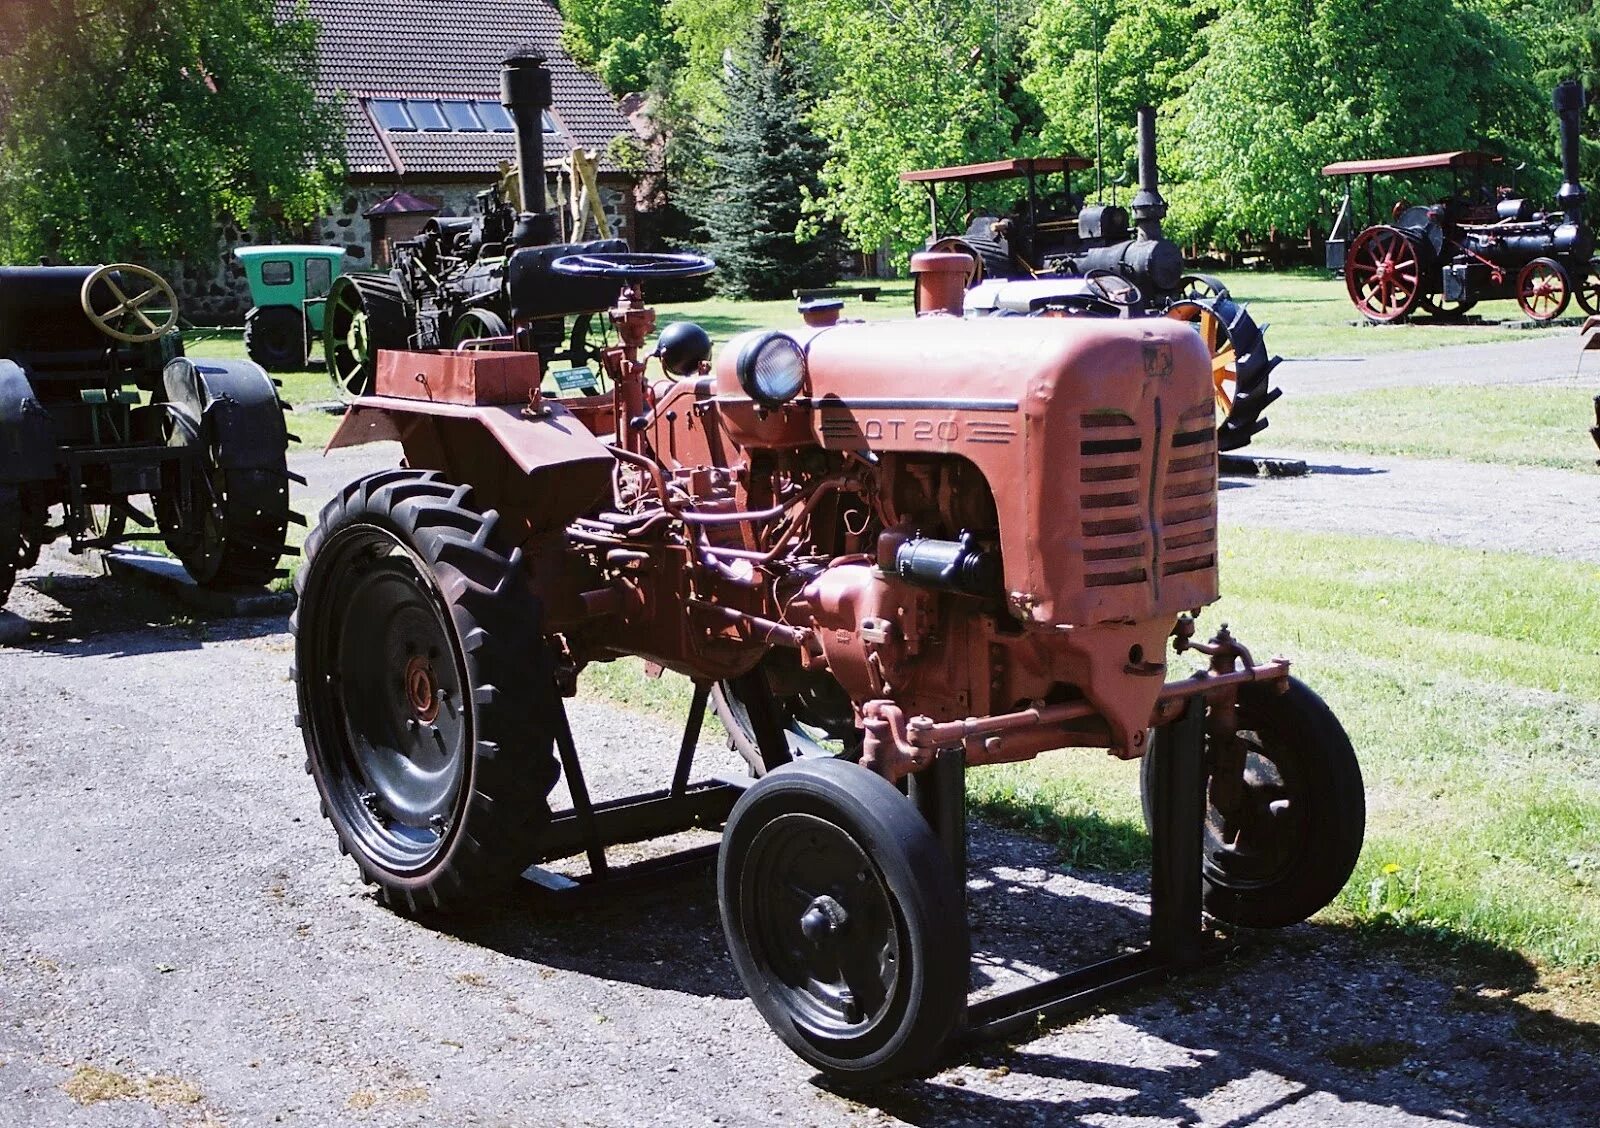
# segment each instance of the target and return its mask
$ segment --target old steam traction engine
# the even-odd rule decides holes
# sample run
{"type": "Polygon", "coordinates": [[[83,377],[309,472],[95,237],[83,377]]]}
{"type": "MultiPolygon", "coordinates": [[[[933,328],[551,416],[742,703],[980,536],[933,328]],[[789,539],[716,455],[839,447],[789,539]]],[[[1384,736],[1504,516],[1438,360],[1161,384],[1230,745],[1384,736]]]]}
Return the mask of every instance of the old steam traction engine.
{"type": "Polygon", "coordinates": [[[1335,163],[1322,168],[1323,175],[1345,177],[1344,197],[1327,245],[1328,268],[1344,275],[1351,301],[1367,320],[1380,323],[1398,322],[1419,309],[1440,317],[1462,316],[1480,300],[1514,299],[1530,320],[1549,321],[1563,314],[1573,296],[1587,313],[1600,313],[1600,275],[1592,258],[1595,238],[1583,214],[1586,194],[1579,180],[1578,137],[1585,100],[1581,84],[1570,80],[1556,86],[1552,100],[1560,122],[1562,177],[1553,212],[1541,212],[1511,189],[1455,191],[1434,205],[1412,205],[1403,199],[1394,203],[1392,223],[1371,223],[1373,178],[1437,170],[1480,172],[1500,162],[1498,157],[1475,151],[1335,163]],[[1351,177],[1364,176],[1369,225],[1349,240],[1352,217],[1351,177]]]}
{"type": "MultiPolygon", "coordinates": [[[[865,1081],[924,1069],[956,1032],[1013,1029],[1063,1005],[1194,962],[1203,948],[1202,910],[1230,925],[1275,926],[1301,920],[1330,901],[1352,870],[1364,832],[1361,774],[1340,723],[1280,658],[1259,663],[1225,628],[1201,643],[1188,613],[1218,599],[1216,441],[1208,351],[1191,327],[1167,318],[961,318],[947,291],[923,277],[922,316],[902,321],[746,333],[726,343],[713,367],[706,333],[682,323],[658,335],[640,289],[649,278],[708,272],[704,258],[549,249],[549,284],[606,282],[615,291],[602,394],[550,397],[536,351],[383,351],[374,393],[354,400],[331,446],[398,438],[406,464],[353,481],[326,507],[308,539],[296,619],[295,679],[309,768],[341,844],[392,907],[414,913],[453,909],[506,889],[531,865],[586,853],[593,876],[607,872],[606,846],[697,827],[723,828],[717,883],[727,942],[752,999],[786,1044],[827,1074],[865,1081]],[[963,773],[967,766],[1022,760],[1067,746],[1144,759],[1155,859],[1151,949],[968,1006],[963,773]],[[562,704],[582,666],[633,654],[693,679],[695,699],[672,783],[658,793],[592,802],[562,704]],[[701,716],[710,699],[748,763],[753,782],[690,781],[701,716]],[[1169,647],[1207,657],[1198,671],[1167,681],[1169,647]],[[552,815],[547,796],[563,773],[573,806],[552,815]]],[[[514,55],[505,72],[505,102],[534,120],[548,82],[536,58],[514,55]]],[[[526,178],[522,229],[538,230],[543,202],[536,178],[526,178]]]]}

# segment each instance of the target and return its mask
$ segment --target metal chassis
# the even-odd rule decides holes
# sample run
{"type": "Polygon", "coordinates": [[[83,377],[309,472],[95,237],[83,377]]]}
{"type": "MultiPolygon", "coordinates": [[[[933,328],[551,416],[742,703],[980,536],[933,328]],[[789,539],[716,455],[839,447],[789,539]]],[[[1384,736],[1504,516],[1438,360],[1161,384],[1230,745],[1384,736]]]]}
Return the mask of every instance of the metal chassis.
{"type": "Polygon", "coordinates": [[[115,538],[82,538],[79,532],[72,532],[72,514],[84,512],[90,504],[109,504],[111,508],[132,516],[142,525],[149,525],[129,502],[130,492],[113,491],[103,499],[90,496],[83,481],[85,467],[130,465],[143,469],[151,467],[159,468],[166,462],[179,462],[180,488],[188,491],[192,472],[192,453],[187,447],[170,447],[151,444],[136,444],[125,446],[60,447],[57,451],[58,465],[65,479],[65,503],[68,514],[65,530],[72,535],[72,551],[76,553],[91,548],[110,548],[119,543],[142,540],[160,540],[164,537],[159,532],[127,533],[115,538]]]}
{"type": "MultiPolygon", "coordinates": [[[[1164,736],[1147,755],[1155,755],[1151,837],[1152,853],[1149,942],[1143,949],[1079,967],[1047,979],[968,1003],[962,1030],[968,1039],[999,1038],[1045,1019],[1090,1007],[1104,999],[1200,966],[1221,949],[1202,917],[1202,837],[1205,815],[1205,697],[1190,695],[1178,717],[1164,726],[1164,736]]],[[[710,692],[710,682],[697,681],[670,788],[596,804],[591,802],[564,708],[558,717],[557,744],[574,807],[554,814],[539,862],[585,854],[590,872],[574,880],[536,868],[529,871],[535,884],[564,896],[589,888],[599,892],[611,881],[644,876],[715,857],[718,844],[703,845],[613,871],[606,860],[606,846],[642,841],[692,829],[719,830],[751,779],[688,782],[710,692]]],[[[968,868],[964,751],[959,747],[940,751],[931,767],[908,777],[908,795],[936,830],[964,886],[968,868]]]]}

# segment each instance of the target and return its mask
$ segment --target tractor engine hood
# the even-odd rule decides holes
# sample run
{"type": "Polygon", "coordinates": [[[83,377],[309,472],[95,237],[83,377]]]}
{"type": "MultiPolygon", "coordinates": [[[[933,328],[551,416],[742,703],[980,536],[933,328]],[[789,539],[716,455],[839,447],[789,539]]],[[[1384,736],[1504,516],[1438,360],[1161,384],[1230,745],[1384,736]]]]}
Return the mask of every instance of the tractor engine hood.
{"type": "Polygon", "coordinates": [[[967,459],[983,473],[997,502],[1006,601],[1013,617],[1028,624],[1056,627],[1141,621],[1203,606],[1217,599],[1216,550],[1217,468],[1211,363],[1194,328],[1170,318],[992,318],[977,322],[932,315],[908,321],[845,324],[793,334],[806,355],[806,383],[799,396],[781,408],[763,409],[742,390],[736,367],[742,349],[757,333],[734,339],[722,352],[716,365],[716,401],[731,436],[745,448],[817,445],[834,451],[939,453],[967,459]]]}

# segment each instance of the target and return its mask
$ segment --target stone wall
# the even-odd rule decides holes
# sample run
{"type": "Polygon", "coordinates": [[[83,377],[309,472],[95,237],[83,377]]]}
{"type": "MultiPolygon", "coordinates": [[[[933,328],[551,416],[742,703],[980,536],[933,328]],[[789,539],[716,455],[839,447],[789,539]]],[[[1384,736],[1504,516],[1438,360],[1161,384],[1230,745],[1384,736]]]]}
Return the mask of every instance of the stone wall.
{"type": "MultiPolygon", "coordinates": [[[[174,284],[185,319],[196,324],[241,326],[251,304],[242,266],[232,252],[234,248],[257,241],[230,222],[220,234],[216,257],[209,260],[159,266],[174,284]]],[[[365,212],[397,190],[398,184],[351,185],[332,212],[314,224],[305,241],[345,247],[347,271],[373,268],[372,231],[365,212]]],[[[407,182],[403,188],[414,196],[441,203],[441,216],[469,216],[476,213],[476,194],[484,189],[485,183],[407,182]]],[[[634,218],[631,189],[627,181],[613,179],[601,184],[602,205],[617,237],[631,239],[634,218]]],[[[565,196],[556,196],[551,182],[551,205],[565,208],[565,196]]]]}

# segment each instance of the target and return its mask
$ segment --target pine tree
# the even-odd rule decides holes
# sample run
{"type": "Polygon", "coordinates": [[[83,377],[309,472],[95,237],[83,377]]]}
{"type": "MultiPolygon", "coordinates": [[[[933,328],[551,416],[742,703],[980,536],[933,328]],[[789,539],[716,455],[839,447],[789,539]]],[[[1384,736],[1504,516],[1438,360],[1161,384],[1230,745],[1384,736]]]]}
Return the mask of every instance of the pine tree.
{"type": "Polygon", "coordinates": [[[825,145],[806,124],[807,98],[802,71],[791,51],[776,2],[768,2],[745,49],[729,60],[724,79],[727,113],[722,134],[712,149],[712,177],[695,209],[708,235],[709,251],[718,263],[718,290],[734,297],[777,298],[795,289],[830,283],[837,273],[838,239],[831,229],[801,237],[804,200],[818,196],[825,145]]]}

